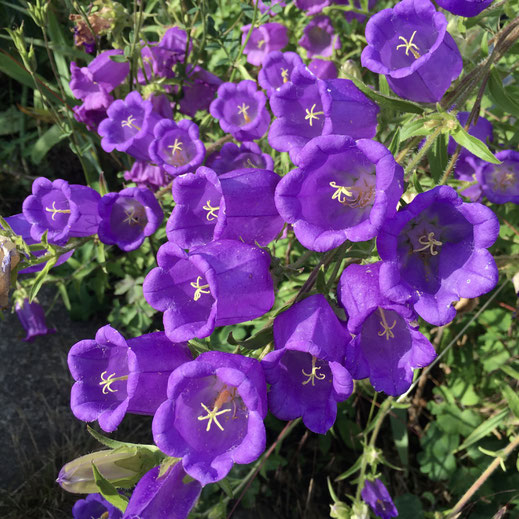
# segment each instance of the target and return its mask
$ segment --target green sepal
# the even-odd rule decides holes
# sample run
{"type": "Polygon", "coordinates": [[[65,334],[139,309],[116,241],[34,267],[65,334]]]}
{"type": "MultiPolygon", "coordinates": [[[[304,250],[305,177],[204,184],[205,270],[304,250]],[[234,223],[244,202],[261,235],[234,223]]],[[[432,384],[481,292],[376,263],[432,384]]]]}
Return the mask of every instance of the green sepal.
{"type": "Polygon", "coordinates": [[[119,493],[114,485],[104,478],[92,461],[92,466],[93,474],[95,482],[100,494],[110,503],[124,513],[127,507],[128,503],[128,499],[119,493]]]}

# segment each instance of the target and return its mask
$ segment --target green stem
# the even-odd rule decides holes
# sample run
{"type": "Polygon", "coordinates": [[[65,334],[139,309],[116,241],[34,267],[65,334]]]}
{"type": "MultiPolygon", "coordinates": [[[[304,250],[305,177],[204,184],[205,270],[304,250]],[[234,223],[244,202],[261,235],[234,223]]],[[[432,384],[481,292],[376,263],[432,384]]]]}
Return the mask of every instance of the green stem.
{"type": "Polygon", "coordinates": [[[257,0],[254,4],[254,8],[253,17],[250,28],[244,41],[240,48],[239,53],[232,65],[232,69],[230,78],[229,82],[233,82],[234,77],[237,69],[236,66],[237,61],[240,59],[254,29],[255,24],[257,16],[258,8],[258,3],[257,0]]]}
{"type": "Polygon", "coordinates": [[[428,136],[423,146],[415,155],[411,160],[407,167],[405,171],[405,179],[408,180],[422,159],[441,133],[443,129],[443,125],[440,125],[428,136]]]}

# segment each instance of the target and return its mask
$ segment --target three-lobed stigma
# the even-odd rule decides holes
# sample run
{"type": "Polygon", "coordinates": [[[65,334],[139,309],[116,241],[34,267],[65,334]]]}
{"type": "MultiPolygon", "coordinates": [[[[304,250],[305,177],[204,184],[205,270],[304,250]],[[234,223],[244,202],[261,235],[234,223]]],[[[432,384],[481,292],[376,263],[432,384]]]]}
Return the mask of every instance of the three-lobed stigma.
{"type": "Polygon", "coordinates": [[[315,386],[315,380],[324,380],[327,376],[323,373],[318,373],[316,372],[322,368],[320,366],[316,366],[316,357],[312,355],[312,361],[311,372],[307,373],[304,369],[301,370],[303,375],[306,377],[308,377],[307,380],[302,382],[302,385],[305,385],[311,382],[311,386],[315,386]]]}
{"type": "Polygon", "coordinates": [[[251,120],[248,114],[248,110],[250,109],[250,106],[245,104],[245,102],[241,103],[243,104],[237,106],[239,115],[243,115],[245,123],[247,123],[247,124],[251,122],[251,120]]]}
{"type": "Polygon", "coordinates": [[[209,294],[211,293],[209,289],[209,284],[201,285],[200,284],[201,279],[202,281],[202,276],[197,276],[197,278],[196,282],[191,282],[190,285],[194,288],[196,289],[193,297],[194,301],[198,301],[200,298],[202,294],[209,294]]]}
{"type": "Polygon", "coordinates": [[[314,112],[314,111],[316,107],[316,103],[314,103],[309,111],[308,107],[306,110],[305,108],[306,112],[305,120],[309,120],[309,125],[312,126],[313,122],[314,119],[319,121],[319,115],[324,115],[324,111],[320,111],[314,112]]]}
{"type": "Polygon", "coordinates": [[[378,336],[385,336],[386,340],[387,340],[391,339],[396,337],[395,336],[392,330],[396,325],[396,321],[395,319],[390,327],[388,323],[383,309],[379,307],[378,310],[381,317],[381,321],[379,322],[383,329],[382,331],[378,332],[378,336]]]}
{"type": "Polygon", "coordinates": [[[141,129],[141,128],[134,124],[135,118],[133,115],[129,115],[127,119],[122,121],[121,123],[121,127],[132,127],[138,130],[139,132],[141,129]]]}
{"type": "Polygon", "coordinates": [[[422,56],[418,53],[419,48],[413,41],[417,31],[415,30],[412,34],[408,42],[408,40],[402,36],[399,36],[399,39],[403,41],[404,43],[397,46],[396,49],[404,48],[406,56],[408,56],[410,51],[416,60],[422,56]]]}
{"type": "Polygon", "coordinates": [[[430,232],[427,234],[425,234],[419,237],[418,242],[424,246],[418,249],[413,249],[413,252],[417,252],[428,251],[432,256],[436,256],[439,251],[434,249],[434,247],[440,247],[444,244],[440,241],[435,239],[435,235],[434,232],[430,232]]]}
{"type": "Polygon", "coordinates": [[[71,209],[56,209],[55,205],[56,201],[53,201],[52,206],[52,208],[50,208],[46,207],[45,210],[52,213],[51,219],[54,221],[56,217],[56,214],[60,213],[61,214],[67,214],[71,213],[71,209]]]}
{"type": "Polygon", "coordinates": [[[118,389],[112,389],[111,384],[117,381],[128,380],[128,375],[123,376],[114,378],[115,372],[105,378],[107,371],[105,371],[100,374],[101,381],[99,384],[102,388],[102,393],[107,395],[109,391],[113,393],[118,391],[118,389]]]}
{"type": "Polygon", "coordinates": [[[217,206],[213,207],[209,199],[203,207],[203,209],[207,211],[206,219],[209,221],[212,221],[218,218],[217,210],[218,212],[221,206],[217,206]]]}

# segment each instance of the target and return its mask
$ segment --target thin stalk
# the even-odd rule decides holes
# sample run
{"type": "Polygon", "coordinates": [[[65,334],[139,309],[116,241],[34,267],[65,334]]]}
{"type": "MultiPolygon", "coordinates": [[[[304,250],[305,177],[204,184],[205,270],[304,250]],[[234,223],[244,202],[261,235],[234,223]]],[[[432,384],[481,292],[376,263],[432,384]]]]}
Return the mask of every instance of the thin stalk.
{"type": "Polygon", "coordinates": [[[256,21],[258,9],[258,2],[256,1],[254,5],[253,17],[250,28],[244,41],[240,48],[239,53],[231,66],[232,68],[231,75],[229,81],[232,83],[237,69],[236,66],[237,61],[240,59],[254,29],[256,21]]]}
{"type": "Polygon", "coordinates": [[[443,129],[443,126],[438,126],[433,133],[428,136],[423,146],[415,155],[407,166],[405,172],[405,179],[409,179],[412,174],[422,159],[441,133],[443,129]]]}

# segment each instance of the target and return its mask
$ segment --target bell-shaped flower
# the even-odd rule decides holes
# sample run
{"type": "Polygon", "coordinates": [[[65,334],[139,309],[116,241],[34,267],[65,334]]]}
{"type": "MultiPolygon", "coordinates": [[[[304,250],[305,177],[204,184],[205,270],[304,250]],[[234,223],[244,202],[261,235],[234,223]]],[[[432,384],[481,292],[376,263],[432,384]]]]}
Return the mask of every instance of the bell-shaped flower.
{"type": "Polygon", "coordinates": [[[286,222],[292,224],[297,238],[306,248],[321,252],[335,248],[345,241],[364,241],[375,237],[384,222],[395,214],[398,201],[403,191],[403,169],[398,165],[389,151],[380,143],[366,139],[355,141],[349,137],[341,135],[328,135],[313,139],[302,150],[299,160],[300,167],[289,172],[280,182],[276,190],[275,199],[277,209],[286,222]]]}
{"type": "Polygon", "coordinates": [[[335,65],[332,61],[315,58],[308,65],[308,69],[317,77],[324,80],[333,79],[337,79],[338,75],[337,69],[335,65]]]}
{"type": "Polygon", "coordinates": [[[123,516],[122,512],[103,498],[100,494],[97,493],[88,495],[85,499],[77,500],[72,509],[72,515],[73,519],[90,519],[94,518],[107,519],[121,519],[123,516]]]}
{"type": "Polygon", "coordinates": [[[512,150],[504,150],[496,153],[496,157],[503,163],[497,165],[486,162],[480,161],[476,168],[476,178],[483,194],[490,201],[497,204],[512,203],[519,204],[519,152],[512,150]]]}
{"type": "Polygon", "coordinates": [[[98,133],[102,137],[101,144],[103,150],[109,153],[115,149],[128,154],[140,160],[150,160],[148,149],[154,138],[153,132],[155,125],[163,118],[154,111],[151,101],[142,99],[141,95],[136,91],[131,91],[124,100],[118,99],[111,104],[107,111],[107,118],[99,124],[98,133]]]}
{"type": "Polygon", "coordinates": [[[124,180],[136,183],[138,187],[142,187],[150,189],[151,191],[155,191],[159,188],[167,185],[170,178],[163,168],[151,164],[143,161],[135,161],[131,169],[124,173],[124,180]]]}
{"type": "Polygon", "coordinates": [[[256,243],[261,246],[268,245],[282,230],[284,223],[277,210],[274,201],[274,193],[280,177],[272,171],[251,168],[235,170],[219,176],[211,169],[202,166],[195,174],[184,175],[176,178],[173,184],[173,197],[176,203],[166,228],[168,240],[186,249],[199,245],[204,245],[214,240],[223,239],[238,240],[252,245],[256,243]]]}
{"type": "Polygon", "coordinates": [[[430,0],[402,0],[393,7],[378,12],[369,19],[366,28],[366,38],[369,45],[362,51],[361,64],[373,72],[385,75],[390,87],[398,96],[415,101],[432,103],[440,101],[452,82],[460,75],[463,65],[461,55],[453,38],[447,31],[447,20],[442,13],[437,12],[430,0]]]}
{"type": "Polygon", "coordinates": [[[415,310],[425,321],[438,326],[448,324],[457,314],[452,304],[462,298],[474,298],[491,290],[497,284],[498,272],[494,259],[487,249],[495,242],[499,231],[499,222],[492,210],[478,203],[464,203],[453,188],[446,186],[439,186],[428,191],[418,194],[411,203],[384,224],[377,238],[377,248],[383,263],[380,269],[380,285],[382,293],[393,301],[414,305],[415,310]]]}
{"type": "Polygon", "coordinates": [[[117,428],[126,413],[153,415],[158,407],[166,398],[167,381],[170,373],[180,365],[191,360],[192,356],[186,344],[174,344],[161,332],[150,333],[127,341],[117,330],[108,325],[99,329],[94,340],[83,340],[73,345],[68,355],[68,366],[75,381],[71,393],[71,409],[76,418],[88,422],[98,420],[100,427],[107,432],[112,432],[117,428]]]}
{"type": "Polygon", "coordinates": [[[29,342],[33,340],[37,336],[55,333],[55,329],[49,329],[46,324],[44,310],[38,302],[29,303],[29,301],[26,297],[23,301],[16,302],[15,309],[19,320],[27,333],[26,337],[22,340],[29,342]]]}
{"type": "Polygon", "coordinates": [[[23,202],[23,214],[25,218],[31,225],[30,235],[38,243],[47,230],[47,238],[49,243],[61,245],[67,242],[69,236],[76,237],[82,237],[97,234],[100,218],[98,211],[98,203],[101,197],[97,192],[87,186],[75,185],[70,185],[65,180],[59,179],[52,182],[44,177],[40,177],[33,181],[32,192],[23,202]]]}
{"type": "Polygon", "coordinates": [[[249,80],[244,80],[238,83],[224,83],[218,88],[217,97],[210,105],[210,112],[212,116],[219,120],[220,126],[224,132],[229,133],[238,141],[249,141],[261,138],[267,131],[270,121],[270,115],[266,108],[266,97],[264,93],[257,90],[256,82],[249,80]]]}
{"type": "Polygon", "coordinates": [[[244,142],[239,145],[231,142],[226,142],[219,151],[212,153],[206,160],[205,165],[213,170],[219,175],[239,169],[250,168],[255,168],[267,170],[273,170],[274,162],[271,156],[263,152],[257,144],[253,142],[244,142]]]}
{"type": "MultiPolygon", "coordinates": [[[[185,61],[187,40],[188,39],[186,31],[176,26],[167,29],[157,46],[152,48],[152,52],[156,61],[157,73],[160,77],[174,77],[173,68],[177,63],[182,63],[185,61]]],[[[192,41],[190,45],[188,52],[192,52],[192,41]]]]}
{"type": "Polygon", "coordinates": [[[277,316],[274,321],[274,340],[276,349],[264,357],[262,364],[267,382],[271,385],[268,395],[269,410],[279,419],[290,420],[301,416],[306,427],[316,433],[325,434],[335,422],[337,411],[337,403],[346,400],[352,394],[353,382],[350,374],[344,366],[344,358],[350,335],[343,324],[338,319],[323,295],[317,294],[305,299],[277,316]]]}
{"type": "Polygon", "coordinates": [[[189,255],[177,245],[169,242],[161,246],[157,255],[158,267],[150,271],[144,281],[143,292],[146,300],[154,309],[164,312],[163,320],[166,333],[171,340],[175,342],[210,336],[216,326],[224,326],[243,322],[258,318],[270,310],[274,302],[273,282],[269,272],[270,257],[263,249],[232,240],[218,240],[192,250],[189,255]]]}
{"type": "Polygon", "coordinates": [[[266,383],[260,363],[255,359],[218,351],[204,352],[193,361],[180,366],[169,378],[167,399],[158,409],[153,420],[152,429],[155,444],[168,456],[181,457],[184,470],[203,485],[221,480],[228,474],[234,463],[247,464],[257,459],[265,449],[265,428],[263,422],[267,412],[266,383]]]}
{"type": "Polygon", "coordinates": [[[151,236],[161,224],[164,216],[163,212],[157,200],[151,191],[145,188],[136,187],[123,189],[118,193],[108,193],[99,201],[99,214],[101,219],[98,232],[100,241],[106,244],[114,244],[124,251],[130,251],[139,248],[147,236],[151,236]]]}
{"type": "Polygon", "coordinates": [[[366,480],[361,495],[362,499],[368,504],[376,515],[382,519],[390,519],[399,515],[397,510],[387,489],[381,481],[380,479],[375,479],[374,481],[366,480]]]}
{"type": "Polygon", "coordinates": [[[186,71],[186,76],[183,87],[183,96],[179,101],[179,111],[184,114],[194,117],[197,111],[202,110],[208,110],[210,105],[216,94],[218,87],[222,84],[222,80],[217,76],[196,65],[197,66],[187,66],[186,71]]]}
{"type": "Polygon", "coordinates": [[[161,473],[161,467],[157,466],[146,473],[136,485],[122,519],[186,519],[201,493],[202,488],[199,482],[186,475],[181,463],[177,462],[161,473]]]}
{"type": "Polygon", "coordinates": [[[11,283],[11,272],[16,267],[20,260],[20,256],[17,250],[15,243],[5,236],[0,236],[0,309],[7,307],[9,300],[8,296],[11,283]]]}
{"type": "Polygon", "coordinates": [[[182,120],[177,123],[172,120],[164,119],[157,124],[154,129],[154,134],[155,138],[149,148],[149,154],[153,162],[164,169],[168,173],[173,176],[195,171],[197,167],[201,165],[205,156],[205,147],[199,138],[199,127],[193,122],[186,119],[182,120]]]}
{"type": "Polygon", "coordinates": [[[299,45],[307,51],[308,58],[313,58],[314,56],[331,57],[334,51],[341,48],[341,41],[332,24],[329,16],[317,16],[310,21],[305,27],[303,31],[303,35],[299,41],[299,45]]]}
{"type": "Polygon", "coordinates": [[[472,17],[476,16],[489,6],[494,0],[436,0],[439,6],[455,15],[466,17],[472,17]]]}
{"type": "MultiPolygon", "coordinates": [[[[243,52],[247,57],[247,61],[251,64],[257,66],[261,66],[266,55],[271,52],[283,49],[289,42],[287,28],[283,25],[279,23],[271,22],[259,26],[253,29],[245,46],[243,52]]],[[[242,45],[244,44],[250,29],[251,25],[246,25],[241,28],[242,34],[242,45]]]]}
{"type": "Polygon", "coordinates": [[[101,89],[97,92],[90,94],[84,98],[83,104],[73,107],[74,116],[77,121],[85,124],[90,131],[96,132],[101,121],[107,118],[107,110],[114,101],[113,97],[104,90],[101,89]]]}
{"type": "MultiPolygon", "coordinates": [[[[365,22],[366,15],[352,11],[344,11],[344,18],[351,23],[354,19],[361,23],[365,22]]],[[[340,5],[345,5],[352,6],[358,9],[362,9],[361,0],[334,0],[333,4],[340,5]]],[[[375,6],[378,0],[368,0],[368,10],[371,11],[375,6]]]]}
{"type": "Polygon", "coordinates": [[[291,74],[294,68],[304,65],[301,58],[296,52],[287,52],[273,51],[266,55],[263,61],[261,70],[258,75],[258,82],[262,88],[266,90],[268,96],[270,97],[272,93],[278,89],[286,83],[290,82],[291,74]]]}
{"type": "Polygon", "coordinates": [[[382,391],[393,396],[401,395],[408,390],[413,380],[413,369],[429,365],[436,356],[435,350],[427,338],[419,332],[414,312],[407,306],[392,302],[380,293],[379,282],[380,262],[368,265],[350,265],[342,273],[338,290],[339,300],[349,316],[348,328],[355,338],[347,345],[346,356],[346,366],[354,379],[369,378],[376,391],[382,391]]]}

